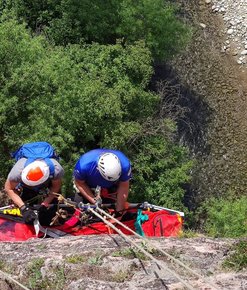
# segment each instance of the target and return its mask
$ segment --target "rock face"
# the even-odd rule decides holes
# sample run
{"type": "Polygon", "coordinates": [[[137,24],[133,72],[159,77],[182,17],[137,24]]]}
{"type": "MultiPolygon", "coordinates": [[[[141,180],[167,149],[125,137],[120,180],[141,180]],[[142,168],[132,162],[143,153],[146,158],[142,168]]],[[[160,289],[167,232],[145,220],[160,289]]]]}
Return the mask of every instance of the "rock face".
{"type": "MultiPolygon", "coordinates": [[[[139,252],[135,254],[130,246],[119,235],[106,236],[108,235],[96,236],[73,237],[57,239],[37,239],[19,243],[1,243],[1,250],[0,259],[2,271],[8,272],[10,276],[30,289],[55,289],[59,290],[100,289],[165,289],[174,290],[185,289],[182,283],[166,271],[157,268],[156,264],[139,252]]],[[[247,273],[243,271],[236,273],[223,270],[222,263],[229,251],[230,246],[234,243],[234,240],[214,240],[206,238],[182,239],[160,239],[152,239],[152,243],[158,248],[166,251],[184,263],[199,274],[207,278],[206,282],[187,273],[181,266],[171,265],[167,259],[156,251],[152,253],[156,259],[164,261],[184,279],[188,281],[197,289],[214,289],[206,283],[215,283],[218,289],[243,290],[247,288],[247,273]]],[[[0,282],[1,290],[20,289],[17,285],[9,281],[0,273],[0,282]]],[[[138,238],[131,239],[139,244],[138,238]]]]}
{"type": "Polygon", "coordinates": [[[224,26],[223,30],[226,34],[226,38],[223,44],[223,50],[227,53],[231,53],[234,57],[237,63],[247,69],[247,7],[247,1],[243,0],[239,0],[235,1],[231,0],[213,0],[205,3],[210,4],[213,12],[219,15],[223,18],[224,26]]]}
{"type": "Polygon", "coordinates": [[[188,104],[192,105],[185,121],[180,130],[182,137],[181,142],[190,146],[197,162],[193,175],[192,188],[191,190],[199,201],[211,196],[234,195],[246,194],[247,182],[246,178],[247,166],[247,156],[246,152],[247,134],[247,68],[245,63],[246,27],[247,15],[246,11],[247,1],[241,0],[179,1],[188,20],[188,24],[193,23],[194,28],[192,42],[184,52],[173,60],[172,66],[178,82],[189,92],[186,96],[188,104]],[[241,57],[241,65],[237,63],[241,57]]]}

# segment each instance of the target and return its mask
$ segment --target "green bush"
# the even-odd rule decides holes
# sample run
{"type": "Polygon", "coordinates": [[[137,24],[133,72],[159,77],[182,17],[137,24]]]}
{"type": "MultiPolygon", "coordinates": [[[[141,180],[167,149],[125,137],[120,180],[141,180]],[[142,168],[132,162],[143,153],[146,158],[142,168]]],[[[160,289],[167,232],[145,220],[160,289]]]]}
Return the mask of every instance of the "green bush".
{"type": "MultiPolygon", "coordinates": [[[[97,147],[108,147],[122,150],[132,160],[134,177],[132,190],[134,197],[140,199],[144,197],[148,201],[181,209],[183,194],[181,183],[188,180],[188,159],[184,149],[174,144],[164,132],[159,132],[158,125],[164,121],[153,117],[157,110],[161,96],[148,90],[148,84],[152,74],[151,54],[142,41],[125,47],[119,44],[113,45],[86,44],[76,45],[70,45],[65,48],[52,46],[41,36],[35,37],[23,26],[12,20],[0,22],[0,57],[1,61],[0,76],[0,136],[1,172],[5,177],[14,160],[10,160],[9,153],[15,150],[22,143],[40,140],[45,140],[53,144],[62,158],[61,162],[65,169],[64,190],[67,194],[71,194],[72,188],[71,184],[73,167],[80,154],[97,147]]],[[[170,131],[168,127],[163,131],[170,131]]]]}
{"type": "Polygon", "coordinates": [[[187,211],[183,204],[184,192],[182,188],[182,184],[188,182],[190,179],[189,171],[193,164],[189,157],[185,148],[176,145],[170,140],[166,139],[162,136],[157,135],[155,136],[150,136],[142,137],[138,145],[139,151],[138,150],[133,158],[133,182],[131,198],[136,201],[147,201],[151,203],[170,208],[187,211]]]}
{"type": "Polygon", "coordinates": [[[225,259],[223,263],[223,267],[226,268],[232,269],[236,271],[239,271],[247,268],[247,241],[245,240],[241,241],[240,241],[236,244],[230,249],[231,251],[230,255],[225,259]]]}
{"type": "Polygon", "coordinates": [[[128,43],[132,43],[137,40],[143,39],[148,47],[152,52],[155,59],[168,59],[180,51],[189,41],[191,34],[189,27],[179,20],[176,14],[176,6],[169,1],[159,0],[121,0],[121,7],[119,10],[119,14],[120,22],[116,29],[118,38],[122,38],[128,43]]]}
{"type": "Polygon", "coordinates": [[[247,196],[243,196],[238,199],[230,198],[231,199],[217,198],[219,199],[213,198],[211,199],[204,204],[204,207],[207,213],[207,218],[205,226],[206,231],[210,236],[217,237],[242,237],[247,236],[247,196]]]}
{"type": "Polygon", "coordinates": [[[15,0],[6,1],[0,0],[0,10],[13,14],[19,22],[26,22],[28,26],[36,33],[45,35],[49,41],[59,45],[77,44],[83,41],[90,44],[96,42],[103,44],[115,44],[117,39],[121,39],[124,44],[132,44],[142,39],[150,50],[155,58],[164,59],[172,56],[183,48],[190,38],[190,29],[177,17],[175,5],[170,3],[170,1],[156,0],[85,0],[81,1],[67,0],[35,0],[31,1],[15,0]]]}

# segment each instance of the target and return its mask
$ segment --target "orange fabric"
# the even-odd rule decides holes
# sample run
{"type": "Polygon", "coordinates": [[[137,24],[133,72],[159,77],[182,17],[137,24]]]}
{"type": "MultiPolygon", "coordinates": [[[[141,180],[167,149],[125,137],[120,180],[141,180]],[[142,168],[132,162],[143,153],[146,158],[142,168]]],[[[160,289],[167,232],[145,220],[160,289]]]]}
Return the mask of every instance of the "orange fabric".
{"type": "Polygon", "coordinates": [[[39,168],[41,167],[35,167],[37,168],[30,169],[28,173],[26,178],[29,180],[33,181],[37,181],[43,177],[44,175],[41,169],[39,168]]]}

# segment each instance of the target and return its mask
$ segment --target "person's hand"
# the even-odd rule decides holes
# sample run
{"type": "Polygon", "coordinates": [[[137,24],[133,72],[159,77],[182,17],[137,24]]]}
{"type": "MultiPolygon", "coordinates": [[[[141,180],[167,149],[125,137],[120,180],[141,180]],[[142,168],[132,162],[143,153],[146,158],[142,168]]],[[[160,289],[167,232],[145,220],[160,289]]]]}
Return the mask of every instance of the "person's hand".
{"type": "Polygon", "coordinates": [[[31,210],[28,206],[24,205],[20,207],[20,209],[23,219],[26,224],[33,224],[34,220],[38,217],[37,216],[32,209],[31,210]]]}

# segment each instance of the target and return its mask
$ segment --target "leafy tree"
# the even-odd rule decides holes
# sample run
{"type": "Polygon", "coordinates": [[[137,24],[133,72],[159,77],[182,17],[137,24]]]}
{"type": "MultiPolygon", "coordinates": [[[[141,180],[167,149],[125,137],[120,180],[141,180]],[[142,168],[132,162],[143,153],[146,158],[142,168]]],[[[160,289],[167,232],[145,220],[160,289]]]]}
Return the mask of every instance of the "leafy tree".
{"type": "Polygon", "coordinates": [[[4,9],[13,13],[19,21],[25,21],[32,30],[37,33],[43,32],[48,39],[58,45],[63,45],[79,43],[83,40],[87,43],[97,42],[101,44],[115,44],[117,39],[121,39],[123,44],[132,44],[136,41],[143,40],[152,52],[154,57],[160,59],[164,59],[172,56],[182,49],[187,42],[190,36],[190,30],[177,16],[177,11],[172,3],[161,0],[85,0],[45,0],[41,1],[37,0],[13,0],[3,1],[0,1],[0,10],[4,9]]]}
{"type": "Polygon", "coordinates": [[[222,265],[225,268],[230,269],[236,271],[240,271],[246,269],[247,265],[247,241],[243,239],[234,244],[230,247],[230,253],[223,262],[222,265]]]}
{"type": "Polygon", "coordinates": [[[166,59],[174,55],[181,50],[187,42],[190,36],[190,32],[189,27],[182,23],[176,16],[176,10],[175,5],[173,5],[169,2],[161,0],[123,0],[121,3],[121,8],[119,12],[120,18],[120,22],[116,29],[118,38],[123,38],[128,43],[132,43],[138,39],[144,39],[147,46],[152,52],[154,57],[158,59],[166,59]]]}
{"type": "Polygon", "coordinates": [[[187,160],[182,150],[175,146],[163,135],[155,129],[157,121],[152,117],[159,103],[159,96],[151,92],[147,88],[152,72],[150,51],[146,48],[144,43],[140,42],[124,47],[120,44],[112,45],[87,44],[69,45],[65,48],[52,46],[41,36],[34,38],[24,25],[12,20],[5,20],[0,23],[0,60],[1,64],[0,73],[0,136],[1,172],[5,177],[13,161],[9,157],[9,153],[25,142],[44,140],[50,142],[55,146],[62,157],[62,163],[66,169],[65,188],[67,192],[71,191],[71,179],[73,166],[81,153],[97,147],[106,147],[117,148],[124,151],[133,162],[135,180],[133,190],[138,195],[144,193],[139,190],[145,187],[145,197],[152,198],[157,201],[162,198],[162,186],[166,185],[167,196],[171,195],[176,191],[168,204],[176,204],[175,197],[182,197],[182,192],[178,185],[187,178],[187,160]],[[151,119],[153,131],[145,134],[147,120],[151,119]],[[156,161],[158,166],[153,166],[156,161]]]}
{"type": "Polygon", "coordinates": [[[47,34],[54,40],[56,44],[61,44],[65,45],[69,43],[78,43],[83,39],[86,43],[98,42],[102,44],[108,44],[106,43],[114,44],[116,41],[115,29],[118,24],[118,17],[119,3],[122,1],[114,0],[107,0],[103,1],[99,0],[86,0],[82,1],[70,0],[62,0],[57,7],[59,13],[59,17],[53,18],[46,30],[47,34]]]}
{"type": "Polygon", "coordinates": [[[247,237],[247,197],[243,196],[238,199],[235,197],[230,196],[229,198],[212,198],[206,201],[201,208],[201,212],[205,208],[207,213],[207,218],[205,227],[208,234],[215,237],[247,237]]]}
{"type": "Polygon", "coordinates": [[[192,161],[189,160],[186,149],[175,145],[172,141],[165,138],[160,134],[156,134],[156,136],[146,136],[141,138],[139,145],[137,154],[133,157],[133,161],[135,174],[133,178],[133,186],[131,196],[132,199],[141,201],[145,200],[155,204],[159,204],[159,205],[186,211],[186,209],[183,204],[184,191],[181,186],[190,179],[188,173],[192,165],[192,161]]]}

